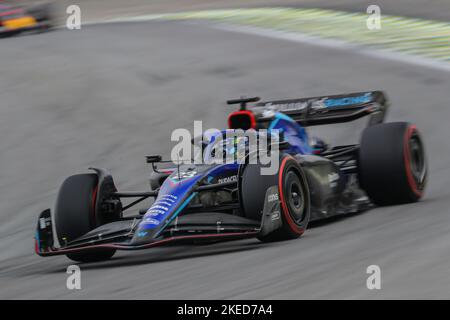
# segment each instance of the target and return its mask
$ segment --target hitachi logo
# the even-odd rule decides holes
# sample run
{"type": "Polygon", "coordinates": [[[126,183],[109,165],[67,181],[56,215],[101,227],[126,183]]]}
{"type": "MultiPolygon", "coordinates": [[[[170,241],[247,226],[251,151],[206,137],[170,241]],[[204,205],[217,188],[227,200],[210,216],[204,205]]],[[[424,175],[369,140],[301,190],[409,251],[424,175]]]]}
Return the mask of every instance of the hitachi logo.
{"type": "Polygon", "coordinates": [[[237,176],[235,175],[233,176],[227,177],[220,179],[218,179],[218,182],[219,184],[224,183],[234,182],[237,181],[237,176]]]}

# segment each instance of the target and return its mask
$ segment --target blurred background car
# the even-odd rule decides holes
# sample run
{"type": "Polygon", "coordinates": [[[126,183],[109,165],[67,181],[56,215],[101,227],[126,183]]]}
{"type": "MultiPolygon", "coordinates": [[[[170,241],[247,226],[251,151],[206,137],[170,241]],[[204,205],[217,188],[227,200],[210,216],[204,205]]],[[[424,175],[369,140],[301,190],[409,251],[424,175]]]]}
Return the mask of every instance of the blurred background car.
{"type": "Polygon", "coordinates": [[[40,32],[47,31],[53,27],[53,17],[52,4],[48,3],[42,4],[38,4],[27,7],[7,2],[0,2],[0,36],[5,36],[12,35],[27,31],[38,31],[40,32]]]}

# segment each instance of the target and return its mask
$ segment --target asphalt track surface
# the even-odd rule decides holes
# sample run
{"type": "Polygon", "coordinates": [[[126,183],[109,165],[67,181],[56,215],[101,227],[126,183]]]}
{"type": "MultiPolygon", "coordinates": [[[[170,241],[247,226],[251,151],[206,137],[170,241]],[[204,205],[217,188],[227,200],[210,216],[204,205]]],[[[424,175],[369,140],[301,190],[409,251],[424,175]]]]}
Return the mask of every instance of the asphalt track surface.
{"type": "MultiPolygon", "coordinates": [[[[0,299],[81,299],[105,298],[184,299],[224,299],[395,298],[450,298],[450,155],[448,144],[450,138],[449,73],[408,64],[364,56],[351,52],[220,30],[185,22],[149,22],[90,26],[76,32],[62,31],[2,40],[0,56],[0,299]],[[41,258],[33,254],[33,235],[37,216],[41,210],[53,206],[57,190],[65,176],[84,171],[92,165],[110,168],[121,190],[146,189],[149,171],[144,162],[146,154],[161,153],[168,156],[171,148],[170,135],[173,129],[184,127],[192,130],[194,120],[204,120],[204,128],[224,126],[228,109],[223,102],[229,98],[250,94],[272,99],[383,89],[389,94],[393,106],[387,119],[415,122],[424,135],[430,164],[429,184],[424,200],[416,204],[373,209],[367,212],[313,225],[300,240],[269,244],[248,240],[196,247],[188,246],[163,248],[131,253],[119,252],[110,262],[82,264],[82,290],[66,290],[66,267],[72,263],[64,257],[41,258]],[[366,289],[366,268],[373,264],[381,266],[382,290],[366,289]]],[[[359,140],[353,125],[336,128],[338,134],[332,135],[331,127],[322,130],[332,140],[359,140]]]]}

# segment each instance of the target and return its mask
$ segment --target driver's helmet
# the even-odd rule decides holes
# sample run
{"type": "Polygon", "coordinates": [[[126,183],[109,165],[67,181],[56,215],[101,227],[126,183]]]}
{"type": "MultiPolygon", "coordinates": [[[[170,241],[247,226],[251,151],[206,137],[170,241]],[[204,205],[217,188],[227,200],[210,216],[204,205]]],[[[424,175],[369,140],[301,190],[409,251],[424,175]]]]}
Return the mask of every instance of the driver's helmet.
{"type": "MultiPolygon", "coordinates": [[[[263,145],[267,146],[267,144],[260,143],[261,139],[268,139],[268,134],[262,134],[258,131],[252,130],[246,131],[245,134],[240,134],[233,130],[224,130],[222,131],[216,131],[211,134],[207,133],[203,135],[207,146],[203,150],[203,158],[206,163],[210,163],[213,161],[225,163],[236,162],[243,162],[244,158],[250,153],[255,152],[263,145]]],[[[271,136],[269,131],[269,139],[267,143],[274,143],[279,136],[271,136]]]]}

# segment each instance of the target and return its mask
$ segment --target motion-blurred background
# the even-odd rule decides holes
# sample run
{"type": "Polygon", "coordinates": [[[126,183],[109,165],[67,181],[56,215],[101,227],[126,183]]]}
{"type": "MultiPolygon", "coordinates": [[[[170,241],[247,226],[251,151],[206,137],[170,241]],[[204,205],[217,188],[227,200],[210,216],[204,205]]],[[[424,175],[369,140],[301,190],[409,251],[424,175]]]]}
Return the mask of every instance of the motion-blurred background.
{"type": "MultiPolygon", "coordinates": [[[[244,1],[234,0],[133,0],[126,1],[118,0],[80,0],[76,1],[64,0],[60,0],[54,3],[59,4],[61,13],[64,13],[67,6],[73,4],[79,5],[85,9],[84,15],[88,20],[100,18],[109,18],[125,15],[134,15],[164,13],[181,12],[195,10],[226,9],[264,7],[289,7],[312,8],[337,9],[353,12],[365,12],[369,5],[379,5],[385,13],[393,15],[401,15],[420,18],[427,18],[445,21],[449,21],[450,3],[445,0],[399,0],[395,1],[383,0],[372,1],[368,0],[336,0],[332,1],[320,0],[248,0],[244,1]]],[[[33,0],[16,0],[8,2],[13,3],[30,5],[49,1],[33,0]]]]}
{"type": "MultiPolygon", "coordinates": [[[[271,1],[267,0],[79,0],[75,2],[63,0],[55,3],[54,12],[58,28],[47,33],[26,33],[0,39],[0,299],[36,298],[150,298],[201,299],[244,298],[287,299],[310,298],[450,298],[450,214],[449,210],[450,156],[448,141],[450,137],[450,72],[450,2],[443,0],[380,0],[376,1],[338,0],[271,1]],[[429,183],[425,199],[418,204],[375,209],[366,213],[315,225],[299,241],[264,245],[252,240],[201,247],[164,248],[136,254],[119,253],[111,262],[82,265],[82,290],[67,291],[65,269],[70,262],[63,257],[43,259],[33,254],[33,234],[37,216],[42,210],[53,206],[57,190],[65,177],[93,166],[105,167],[112,171],[119,187],[130,190],[148,188],[145,154],[170,154],[172,130],[182,127],[193,130],[193,120],[204,120],[204,128],[224,126],[229,108],[223,104],[227,99],[244,95],[273,99],[291,98],[361,91],[384,90],[393,104],[387,120],[415,122],[424,135],[430,164],[429,183]],[[382,272],[382,290],[369,292],[366,287],[366,267],[373,264],[380,265],[382,272]],[[66,30],[67,5],[81,6],[82,30],[66,30]],[[378,5],[382,13],[381,30],[369,30],[366,25],[368,5],[378,5]]],[[[332,143],[337,140],[358,140],[357,124],[337,128],[320,128],[311,133],[323,136],[332,143]]],[[[23,0],[1,2],[27,7],[39,2],[23,0]]]]}

